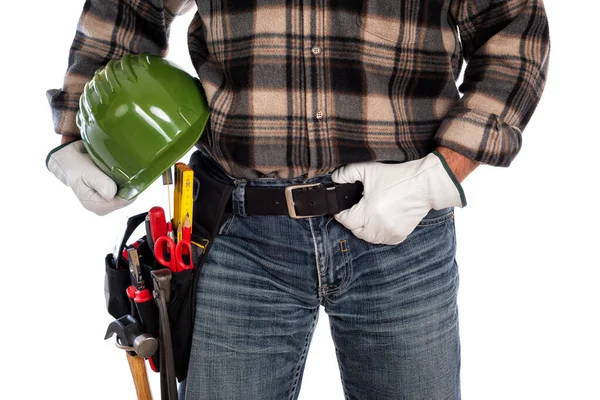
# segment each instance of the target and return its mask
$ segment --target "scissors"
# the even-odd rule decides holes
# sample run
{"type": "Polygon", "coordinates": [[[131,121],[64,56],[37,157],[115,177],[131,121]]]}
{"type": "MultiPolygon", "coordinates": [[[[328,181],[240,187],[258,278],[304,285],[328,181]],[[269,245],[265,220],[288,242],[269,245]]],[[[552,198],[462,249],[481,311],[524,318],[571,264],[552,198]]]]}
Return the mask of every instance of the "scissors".
{"type": "Polygon", "coordinates": [[[191,241],[189,240],[181,240],[176,245],[173,239],[165,235],[166,236],[159,236],[154,245],[155,255],[158,262],[167,267],[173,272],[181,272],[193,268],[191,241]],[[188,255],[188,262],[186,263],[183,258],[184,255],[188,255]],[[168,261],[166,257],[168,254],[168,261]]]}

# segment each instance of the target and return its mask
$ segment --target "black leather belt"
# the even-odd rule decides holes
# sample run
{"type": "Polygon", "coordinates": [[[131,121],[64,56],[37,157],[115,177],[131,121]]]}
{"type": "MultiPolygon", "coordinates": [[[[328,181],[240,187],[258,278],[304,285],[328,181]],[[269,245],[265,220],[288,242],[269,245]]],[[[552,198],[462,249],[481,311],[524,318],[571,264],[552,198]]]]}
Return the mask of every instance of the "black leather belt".
{"type": "Polygon", "coordinates": [[[327,184],[320,183],[291,185],[279,188],[245,186],[245,210],[247,215],[288,215],[293,218],[303,218],[336,214],[355,205],[362,198],[363,186],[361,182],[357,182],[350,184],[337,184],[333,183],[327,184]]]}

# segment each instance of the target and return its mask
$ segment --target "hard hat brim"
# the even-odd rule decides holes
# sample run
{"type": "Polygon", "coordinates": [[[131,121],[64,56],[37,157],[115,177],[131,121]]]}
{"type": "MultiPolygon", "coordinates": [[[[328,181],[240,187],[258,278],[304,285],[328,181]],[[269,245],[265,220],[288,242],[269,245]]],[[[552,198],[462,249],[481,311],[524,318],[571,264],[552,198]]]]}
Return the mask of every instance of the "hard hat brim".
{"type": "MultiPolygon", "coordinates": [[[[173,159],[173,152],[163,151],[144,169],[126,183],[120,186],[116,196],[125,200],[132,200],[154,183],[159,177],[180,159],[173,159]],[[161,168],[156,166],[166,166],[161,168]]],[[[197,132],[197,135],[191,135],[188,133],[182,135],[178,144],[183,151],[178,154],[185,154],[191,150],[198,141],[202,134],[209,117],[208,114],[204,118],[200,118],[188,129],[193,132],[197,132]]]]}

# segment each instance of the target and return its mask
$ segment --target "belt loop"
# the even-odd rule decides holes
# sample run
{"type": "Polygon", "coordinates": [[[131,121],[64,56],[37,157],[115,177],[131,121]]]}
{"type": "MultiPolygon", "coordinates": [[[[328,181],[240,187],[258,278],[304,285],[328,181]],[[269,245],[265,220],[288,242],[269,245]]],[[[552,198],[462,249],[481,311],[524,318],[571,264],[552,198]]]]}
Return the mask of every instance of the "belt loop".
{"type": "Polygon", "coordinates": [[[242,216],[246,216],[245,203],[245,190],[247,182],[245,180],[235,181],[235,188],[232,194],[232,208],[234,214],[242,216]]]}

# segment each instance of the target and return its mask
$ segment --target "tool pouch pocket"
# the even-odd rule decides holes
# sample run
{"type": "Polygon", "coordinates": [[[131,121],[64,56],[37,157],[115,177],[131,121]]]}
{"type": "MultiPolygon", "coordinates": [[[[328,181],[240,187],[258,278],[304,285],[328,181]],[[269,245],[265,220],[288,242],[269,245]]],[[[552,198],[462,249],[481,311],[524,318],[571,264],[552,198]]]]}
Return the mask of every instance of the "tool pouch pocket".
{"type": "MultiPolygon", "coordinates": [[[[138,321],[140,330],[158,338],[158,313],[156,305],[153,299],[144,303],[136,303],[128,294],[128,288],[132,287],[133,278],[129,269],[126,249],[130,247],[136,248],[145,285],[151,294],[153,287],[151,271],[156,268],[156,262],[153,254],[147,242],[146,235],[140,238],[130,245],[126,245],[136,228],[145,220],[147,213],[142,213],[129,218],[120,243],[113,252],[105,255],[105,275],[104,288],[106,305],[108,313],[116,319],[120,318],[128,314],[138,321]]],[[[150,364],[153,370],[158,371],[159,360],[158,353],[151,357],[150,364]]]]}
{"type": "MultiPolygon", "coordinates": [[[[187,375],[187,373],[193,333],[195,312],[195,291],[204,257],[207,249],[192,243],[192,250],[194,253],[192,257],[194,268],[171,274],[170,289],[170,298],[167,304],[167,308],[171,332],[171,338],[175,368],[177,379],[181,382],[187,375]]],[[[153,363],[152,367],[154,371],[160,372],[158,354],[153,357],[153,363]]],[[[195,244],[201,238],[197,235],[192,235],[192,240],[195,244]]],[[[163,268],[160,264],[156,263],[158,268],[163,268]]]]}
{"type": "Polygon", "coordinates": [[[124,315],[131,313],[131,308],[129,298],[127,297],[126,290],[131,284],[130,274],[128,270],[123,270],[115,269],[113,255],[112,253],[105,256],[105,275],[104,288],[106,305],[108,313],[116,319],[117,319],[124,315]]]}
{"type": "MultiPolygon", "coordinates": [[[[195,276],[199,275],[199,271],[201,266],[199,262],[194,264],[194,268],[172,274],[171,283],[171,295],[170,300],[167,305],[171,330],[171,336],[175,368],[177,378],[180,382],[186,377],[192,338],[194,321],[193,317],[195,306],[195,276]]],[[[197,251],[193,245],[191,251],[197,251]]]]}
{"type": "MultiPolygon", "coordinates": [[[[131,277],[127,261],[122,255],[122,251],[126,249],[126,244],[135,230],[144,220],[147,213],[142,213],[129,218],[120,243],[113,253],[107,254],[105,258],[105,275],[104,288],[106,305],[108,313],[116,319],[133,312],[130,299],[128,298],[126,290],[131,284],[131,277]]],[[[139,260],[152,260],[153,256],[143,237],[132,245],[138,249],[138,253],[142,256],[139,260]]]]}

